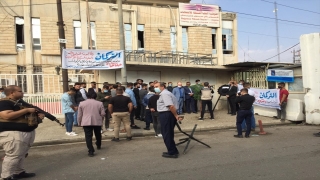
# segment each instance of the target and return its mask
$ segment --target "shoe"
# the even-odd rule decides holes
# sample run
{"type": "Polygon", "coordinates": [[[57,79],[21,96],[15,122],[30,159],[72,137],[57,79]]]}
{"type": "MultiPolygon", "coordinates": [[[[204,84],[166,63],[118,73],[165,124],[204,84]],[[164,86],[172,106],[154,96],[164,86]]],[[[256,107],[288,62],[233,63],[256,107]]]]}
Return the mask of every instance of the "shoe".
{"type": "Polygon", "coordinates": [[[78,127],[78,124],[73,124],[73,126],[78,127]]]}
{"type": "Polygon", "coordinates": [[[112,138],[112,140],[110,141],[119,142],[120,141],[119,138],[114,138],[116,137],[112,138]]]}
{"type": "Polygon", "coordinates": [[[74,134],[72,135],[76,136],[79,135],[74,132],[70,132],[70,134],[74,134]]]}
{"type": "Polygon", "coordinates": [[[197,119],[200,121],[201,121],[205,120],[202,118],[197,119]]]}
{"type": "Polygon", "coordinates": [[[129,126],[133,129],[142,129],[136,125],[132,126],[129,126]]]}
{"type": "Polygon", "coordinates": [[[250,138],[250,136],[249,135],[245,135],[245,138],[250,138]]]}
{"type": "Polygon", "coordinates": [[[105,129],[108,131],[115,131],[113,129],[109,128],[105,129]]]}
{"type": "Polygon", "coordinates": [[[18,179],[25,178],[29,178],[34,177],[37,175],[34,173],[27,173],[24,171],[19,174],[13,176],[18,179]]]}
{"type": "Polygon", "coordinates": [[[162,134],[159,134],[156,136],[161,137],[162,137],[162,134]]]}
{"type": "Polygon", "coordinates": [[[103,134],[103,130],[101,130],[101,134],[103,134]]]}
{"type": "Polygon", "coordinates": [[[281,118],[276,117],[278,116],[273,116],[273,118],[277,120],[281,118]]]}
{"type": "Polygon", "coordinates": [[[234,135],[235,138],[243,138],[243,135],[234,135]]]}
{"type": "Polygon", "coordinates": [[[235,116],[237,114],[231,114],[231,116],[235,116]]]}
{"type": "Polygon", "coordinates": [[[192,112],[196,114],[198,113],[196,112],[192,112]]]}
{"type": "MultiPolygon", "coordinates": [[[[163,154],[168,154],[168,152],[163,152],[163,154]]],[[[175,153],[178,155],[179,155],[179,152],[175,153]]]]}
{"type": "Polygon", "coordinates": [[[2,180],[18,180],[17,176],[16,178],[17,175],[13,175],[11,176],[10,176],[6,178],[2,178],[2,180]]]}
{"type": "Polygon", "coordinates": [[[89,157],[93,157],[94,155],[94,153],[93,152],[89,152],[88,155],[89,157]]]}
{"type": "Polygon", "coordinates": [[[100,150],[101,150],[101,146],[97,146],[97,149],[100,150]]]}
{"type": "Polygon", "coordinates": [[[210,120],[214,120],[214,118],[210,118],[210,120]]]}
{"type": "Polygon", "coordinates": [[[66,132],[66,135],[71,136],[77,136],[77,134],[73,134],[73,133],[66,132]]]}
{"type": "Polygon", "coordinates": [[[279,121],[284,122],[285,122],[285,119],[282,119],[279,121]]]}
{"type": "Polygon", "coordinates": [[[126,139],[127,141],[131,141],[132,139],[132,137],[127,137],[126,139]]]}
{"type": "Polygon", "coordinates": [[[320,137],[320,133],[314,133],[313,135],[317,137],[320,137]]]}
{"type": "Polygon", "coordinates": [[[142,128],[145,130],[150,130],[150,128],[142,128]]]}
{"type": "Polygon", "coordinates": [[[162,154],[162,157],[169,158],[178,158],[178,154],[171,155],[166,153],[167,154],[162,154]]]}
{"type": "Polygon", "coordinates": [[[64,133],[67,135],[70,135],[70,133],[68,132],[64,133]]]}

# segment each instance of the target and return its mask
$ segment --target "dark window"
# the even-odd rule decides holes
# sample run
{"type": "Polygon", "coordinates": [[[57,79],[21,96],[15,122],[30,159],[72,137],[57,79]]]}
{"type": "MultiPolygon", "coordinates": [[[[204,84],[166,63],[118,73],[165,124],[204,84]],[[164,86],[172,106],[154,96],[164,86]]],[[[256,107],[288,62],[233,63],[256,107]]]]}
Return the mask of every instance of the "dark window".
{"type": "Polygon", "coordinates": [[[212,34],[212,49],[216,49],[216,34],[212,34]]]}
{"type": "Polygon", "coordinates": [[[17,44],[24,44],[24,37],[23,30],[24,32],[23,28],[24,30],[24,25],[20,25],[16,24],[16,34],[17,44]]]}
{"type": "Polygon", "coordinates": [[[138,25],[137,29],[138,31],[137,35],[138,33],[138,50],[140,50],[144,49],[144,25],[138,25]]]}

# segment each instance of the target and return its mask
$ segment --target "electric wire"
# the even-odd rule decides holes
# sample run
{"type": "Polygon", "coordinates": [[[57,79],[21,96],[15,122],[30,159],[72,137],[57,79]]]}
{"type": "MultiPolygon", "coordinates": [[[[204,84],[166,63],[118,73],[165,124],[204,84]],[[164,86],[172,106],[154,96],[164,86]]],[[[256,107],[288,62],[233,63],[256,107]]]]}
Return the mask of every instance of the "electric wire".
{"type": "MultiPolygon", "coordinates": [[[[286,5],[277,3],[277,5],[285,7],[294,9],[307,12],[318,14],[320,14],[319,12],[317,12],[313,11],[300,8],[298,8],[286,5]]],[[[274,4],[274,2],[266,1],[268,0],[261,0],[261,1],[269,3],[274,4]]]]}
{"type": "Polygon", "coordinates": [[[284,53],[285,52],[286,52],[296,46],[300,44],[301,43],[298,43],[294,45],[283,51],[282,52],[275,55],[271,57],[261,61],[259,62],[263,62],[271,59],[278,56],[279,55],[284,53]]]}

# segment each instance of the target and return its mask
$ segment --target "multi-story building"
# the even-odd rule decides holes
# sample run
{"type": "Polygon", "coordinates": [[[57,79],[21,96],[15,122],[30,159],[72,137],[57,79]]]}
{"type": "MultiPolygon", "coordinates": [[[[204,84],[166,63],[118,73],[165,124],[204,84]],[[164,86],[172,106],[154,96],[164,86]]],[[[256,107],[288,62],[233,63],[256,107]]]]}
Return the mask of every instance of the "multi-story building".
{"type": "MultiPolygon", "coordinates": [[[[237,36],[237,21],[236,14],[232,13],[219,11],[219,27],[206,27],[180,26],[178,2],[189,3],[189,0],[126,0],[123,6],[123,18],[124,22],[127,71],[128,82],[134,81],[138,78],[142,78],[146,82],[155,80],[175,83],[181,80],[184,85],[189,80],[192,84],[197,79],[208,82],[216,87],[228,82],[233,75],[229,72],[237,68],[224,66],[224,64],[238,63],[237,36]]],[[[61,75],[57,75],[57,69],[61,65],[58,26],[57,5],[55,0],[24,0],[18,1],[2,0],[0,10],[0,68],[1,86],[15,83],[22,87],[27,94],[46,93],[62,93],[61,75]]],[[[99,1],[89,1],[88,5],[86,1],[64,0],[62,2],[65,35],[67,42],[66,49],[88,49],[91,44],[93,49],[115,50],[120,49],[118,17],[118,8],[116,4],[99,1]]],[[[120,69],[118,70],[102,70],[94,74],[80,74],[80,70],[69,70],[70,85],[78,81],[84,81],[88,82],[95,80],[100,83],[107,82],[112,83],[121,82],[120,69]]]]}

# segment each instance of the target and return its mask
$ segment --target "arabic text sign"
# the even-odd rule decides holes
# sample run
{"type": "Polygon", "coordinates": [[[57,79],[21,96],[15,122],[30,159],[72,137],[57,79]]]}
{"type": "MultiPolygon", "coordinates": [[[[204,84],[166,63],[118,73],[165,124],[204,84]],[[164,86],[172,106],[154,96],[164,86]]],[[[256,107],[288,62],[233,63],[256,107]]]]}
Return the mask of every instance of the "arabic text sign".
{"type": "Polygon", "coordinates": [[[197,26],[214,27],[218,27],[220,26],[219,15],[219,6],[213,5],[192,4],[179,3],[180,27],[181,26],[197,26]]]}
{"type": "Polygon", "coordinates": [[[281,70],[269,69],[268,72],[267,77],[267,81],[278,82],[294,82],[294,77],[293,70],[281,70]]]}
{"type": "Polygon", "coordinates": [[[104,69],[116,69],[123,68],[124,54],[124,52],[120,50],[121,51],[107,50],[90,50],[70,49],[64,49],[63,52],[62,59],[62,68],[67,69],[97,69],[95,70],[104,69]]]}
{"type": "Polygon", "coordinates": [[[280,93],[279,89],[260,89],[250,88],[250,90],[254,91],[256,100],[255,99],[254,105],[270,108],[280,109],[280,104],[279,106],[280,101],[279,99],[280,93]]]}

